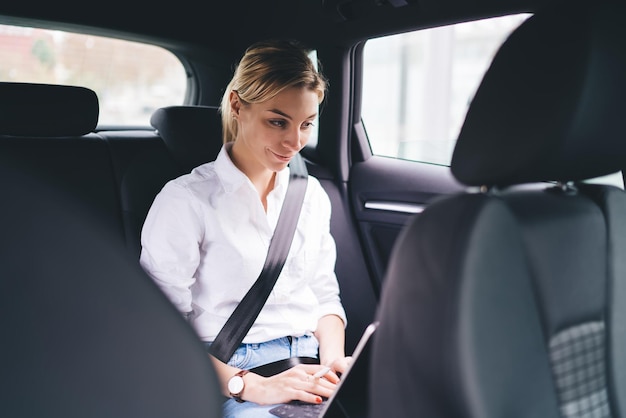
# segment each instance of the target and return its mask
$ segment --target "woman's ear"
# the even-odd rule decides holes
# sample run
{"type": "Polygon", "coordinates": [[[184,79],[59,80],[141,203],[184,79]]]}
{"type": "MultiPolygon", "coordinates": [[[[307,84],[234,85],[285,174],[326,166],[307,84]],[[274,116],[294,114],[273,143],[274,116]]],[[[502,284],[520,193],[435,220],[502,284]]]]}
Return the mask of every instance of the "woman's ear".
{"type": "Polygon", "coordinates": [[[238,93],[234,90],[233,89],[230,93],[229,98],[230,103],[231,113],[235,118],[239,116],[239,111],[241,107],[241,102],[239,98],[238,93]]]}

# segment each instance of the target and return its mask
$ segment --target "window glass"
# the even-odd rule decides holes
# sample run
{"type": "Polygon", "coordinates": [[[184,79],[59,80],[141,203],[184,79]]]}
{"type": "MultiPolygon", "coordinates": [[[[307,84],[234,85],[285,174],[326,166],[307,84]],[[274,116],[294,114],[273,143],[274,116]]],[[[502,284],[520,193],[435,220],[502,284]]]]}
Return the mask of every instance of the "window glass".
{"type": "MultiPolygon", "coordinates": [[[[319,132],[320,113],[323,109],[324,105],[322,104],[321,108],[318,109],[318,114],[314,120],[312,130],[309,137],[307,144],[308,147],[315,148],[318,142],[319,132]]],[[[319,70],[319,61],[317,51],[313,49],[309,51],[308,55],[317,70],[319,70]]],[[[326,98],[323,100],[325,101],[328,99],[326,98]]]]}
{"type": "Polygon", "coordinates": [[[521,14],[458,24],[369,40],[364,48],[362,120],[373,154],[438,164],[449,165],[454,145],[464,119],[469,104],[496,51],[508,35],[527,18],[529,14],[521,14]]]}
{"type": "Polygon", "coordinates": [[[74,85],[88,87],[96,92],[100,103],[99,125],[148,125],[152,112],[162,106],[183,104],[187,85],[185,68],[175,55],[164,49],[156,46],[96,36],[34,28],[0,25],[0,81],[74,85]]]}

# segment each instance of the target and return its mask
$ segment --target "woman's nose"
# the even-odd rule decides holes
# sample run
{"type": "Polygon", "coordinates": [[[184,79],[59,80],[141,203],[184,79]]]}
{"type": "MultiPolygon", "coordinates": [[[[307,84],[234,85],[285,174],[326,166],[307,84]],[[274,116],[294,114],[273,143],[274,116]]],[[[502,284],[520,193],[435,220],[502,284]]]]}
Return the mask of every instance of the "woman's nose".
{"type": "Polygon", "coordinates": [[[298,129],[289,132],[283,139],[283,144],[288,147],[294,150],[298,151],[304,146],[306,141],[305,134],[298,129]]]}

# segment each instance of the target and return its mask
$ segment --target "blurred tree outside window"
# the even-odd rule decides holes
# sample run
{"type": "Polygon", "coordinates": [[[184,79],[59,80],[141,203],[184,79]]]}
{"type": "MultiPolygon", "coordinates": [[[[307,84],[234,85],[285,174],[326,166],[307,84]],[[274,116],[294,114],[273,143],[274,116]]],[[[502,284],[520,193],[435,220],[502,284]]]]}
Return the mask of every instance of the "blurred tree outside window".
{"type": "Polygon", "coordinates": [[[175,55],[161,47],[116,39],[82,34],[16,26],[0,25],[0,81],[73,85],[86,87],[96,91],[100,104],[99,125],[120,126],[149,126],[149,120],[153,111],[160,107],[183,104],[187,86],[187,76],[184,66],[175,55]]]}

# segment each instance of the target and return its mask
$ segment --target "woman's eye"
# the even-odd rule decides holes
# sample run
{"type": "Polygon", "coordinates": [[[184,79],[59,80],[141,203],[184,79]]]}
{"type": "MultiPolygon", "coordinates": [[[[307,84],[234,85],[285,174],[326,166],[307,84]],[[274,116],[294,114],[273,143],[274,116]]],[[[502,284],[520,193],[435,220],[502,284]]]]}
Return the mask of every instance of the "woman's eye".
{"type": "Polygon", "coordinates": [[[285,121],[281,120],[270,120],[270,124],[271,124],[277,127],[284,127],[285,125],[285,121]]]}
{"type": "Polygon", "coordinates": [[[311,128],[315,125],[314,124],[313,122],[307,122],[303,123],[302,127],[305,128],[311,128]]]}

